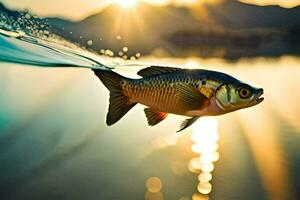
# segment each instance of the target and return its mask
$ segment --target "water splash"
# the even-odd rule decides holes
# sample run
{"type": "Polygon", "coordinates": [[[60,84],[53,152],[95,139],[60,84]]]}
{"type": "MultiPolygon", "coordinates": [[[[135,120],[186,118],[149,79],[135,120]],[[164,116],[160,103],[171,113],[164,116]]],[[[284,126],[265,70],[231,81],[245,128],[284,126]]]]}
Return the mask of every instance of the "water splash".
{"type": "Polygon", "coordinates": [[[0,28],[0,61],[19,63],[39,66],[58,67],[56,66],[67,67],[81,67],[86,68],[105,69],[110,68],[103,64],[102,64],[104,59],[93,54],[79,49],[79,48],[67,46],[67,41],[63,45],[63,40],[59,40],[54,38],[47,40],[32,36],[27,35],[23,32],[13,31],[7,31],[0,28]]]}
{"type": "MultiPolygon", "coordinates": [[[[78,46],[78,45],[67,41],[63,38],[54,34],[50,25],[48,25],[47,20],[32,14],[25,10],[26,11],[17,12],[8,15],[8,14],[0,11],[0,61],[10,62],[37,66],[56,67],[75,67],[99,69],[111,69],[115,66],[126,65],[126,60],[136,60],[140,58],[142,54],[138,53],[130,57],[127,55],[128,47],[124,46],[119,54],[115,53],[109,49],[102,49],[98,53],[93,51],[91,47],[93,44],[93,40],[88,40],[85,46],[78,46]]],[[[122,40],[120,36],[115,39],[122,40]]]]}
{"type": "MultiPolygon", "coordinates": [[[[100,56],[95,53],[86,50],[74,44],[67,41],[51,32],[51,28],[44,19],[32,15],[27,11],[22,11],[24,12],[17,13],[16,16],[9,16],[5,13],[0,12],[0,61],[10,62],[30,65],[52,67],[75,67],[99,69],[111,69],[112,67],[107,67],[105,56],[111,56],[111,52],[105,51],[104,56],[100,56]]],[[[92,45],[92,41],[88,41],[88,45],[92,45]]]]}

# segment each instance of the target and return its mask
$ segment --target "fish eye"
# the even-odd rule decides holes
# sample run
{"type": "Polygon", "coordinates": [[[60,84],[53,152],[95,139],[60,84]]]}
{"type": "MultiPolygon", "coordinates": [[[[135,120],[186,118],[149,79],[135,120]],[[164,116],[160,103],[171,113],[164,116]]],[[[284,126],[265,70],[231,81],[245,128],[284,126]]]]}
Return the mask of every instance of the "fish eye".
{"type": "Polygon", "coordinates": [[[253,93],[251,88],[249,86],[245,85],[241,87],[240,88],[238,91],[238,95],[239,93],[240,98],[245,99],[250,98],[248,97],[252,96],[253,93]]]}

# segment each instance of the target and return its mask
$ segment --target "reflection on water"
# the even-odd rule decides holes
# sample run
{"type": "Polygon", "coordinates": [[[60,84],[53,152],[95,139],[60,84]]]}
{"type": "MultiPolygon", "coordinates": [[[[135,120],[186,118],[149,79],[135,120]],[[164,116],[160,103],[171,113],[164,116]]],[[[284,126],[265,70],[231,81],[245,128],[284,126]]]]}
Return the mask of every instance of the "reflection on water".
{"type": "MultiPolygon", "coordinates": [[[[181,119],[172,115],[162,123],[155,127],[148,127],[142,109],[139,105],[130,112],[116,126],[108,127],[104,124],[108,101],[108,93],[89,69],[50,69],[19,66],[12,64],[0,63],[4,73],[0,74],[1,91],[0,100],[1,113],[0,148],[0,192],[5,193],[15,199],[93,199],[92,196],[107,199],[192,200],[226,200],[241,199],[245,200],[260,199],[276,200],[278,196],[293,200],[299,196],[296,189],[300,184],[299,168],[300,164],[299,148],[300,144],[299,126],[296,120],[300,118],[298,105],[300,92],[295,86],[300,73],[299,60],[283,58],[277,61],[259,60],[249,64],[246,60],[235,63],[229,63],[218,60],[204,60],[190,59],[187,64],[185,59],[153,60],[148,61],[169,65],[187,66],[223,66],[217,70],[230,73],[246,81],[265,88],[266,94],[266,101],[259,106],[216,118],[202,118],[183,134],[175,134],[181,119]],[[235,175],[238,170],[240,175],[233,181],[227,182],[235,175]],[[285,88],[295,88],[292,93],[285,88]],[[270,81],[270,73],[274,81],[270,81]],[[218,139],[222,134],[222,140],[218,139]],[[73,193],[78,197],[74,198],[73,193]]],[[[135,69],[123,69],[128,74],[134,74],[135,69]]]]}
{"type": "Polygon", "coordinates": [[[145,198],[147,200],[163,200],[163,195],[161,191],[162,187],[162,183],[160,179],[157,177],[151,177],[147,179],[146,184],[147,190],[145,198]]]}
{"type": "Polygon", "coordinates": [[[200,194],[193,194],[193,200],[200,200],[209,199],[208,195],[212,190],[212,186],[210,182],[212,179],[212,173],[214,169],[214,163],[219,159],[218,146],[219,135],[218,132],[218,124],[216,118],[202,118],[195,123],[193,127],[193,132],[191,138],[194,143],[191,150],[199,155],[191,160],[189,166],[190,171],[197,173],[199,173],[198,179],[199,181],[197,189],[200,194]]]}
{"type": "MultiPolygon", "coordinates": [[[[54,69],[27,67],[21,65],[1,63],[0,84],[0,195],[4,194],[12,199],[106,199],[191,200],[233,200],[237,199],[250,200],[256,199],[269,200],[286,199],[290,200],[299,199],[300,177],[299,171],[300,163],[300,156],[299,152],[300,142],[299,110],[300,92],[298,88],[300,71],[299,67],[300,59],[293,57],[285,57],[275,60],[270,60],[261,58],[253,60],[241,60],[231,63],[218,59],[184,59],[164,58],[143,58],[143,62],[162,65],[196,68],[207,68],[226,72],[255,85],[263,87],[266,91],[264,103],[258,106],[216,118],[202,118],[183,134],[175,134],[180,120],[172,115],[162,123],[155,127],[148,128],[145,117],[140,106],[135,107],[116,126],[106,127],[104,122],[108,103],[108,92],[89,69],[54,69]],[[192,130],[190,138],[188,130],[192,130]],[[239,177],[234,175],[239,171],[239,177]],[[234,177],[234,181],[227,182],[234,177]]],[[[133,77],[138,69],[129,64],[125,67],[121,65],[115,68],[133,77]]],[[[32,51],[31,45],[23,48],[13,52],[1,51],[2,55],[20,57],[20,51],[32,51]]],[[[35,53],[46,54],[49,50],[34,47],[35,53]]],[[[42,58],[34,55],[23,54],[23,59],[42,58]]],[[[2,40],[2,49],[15,39],[2,40]]],[[[63,60],[71,61],[63,55],[63,60]]],[[[58,50],[53,56],[61,54],[58,50]]]]}

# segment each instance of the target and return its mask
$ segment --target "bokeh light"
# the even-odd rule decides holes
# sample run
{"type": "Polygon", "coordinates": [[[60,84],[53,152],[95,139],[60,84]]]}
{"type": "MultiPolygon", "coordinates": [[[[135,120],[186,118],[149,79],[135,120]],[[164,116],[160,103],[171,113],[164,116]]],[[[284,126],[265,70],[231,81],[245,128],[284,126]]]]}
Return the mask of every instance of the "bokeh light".
{"type": "Polygon", "coordinates": [[[191,136],[191,139],[194,143],[191,148],[193,152],[198,154],[198,156],[192,159],[189,164],[189,170],[195,173],[200,173],[198,177],[199,182],[197,188],[197,189],[200,194],[194,194],[192,199],[208,199],[208,195],[212,190],[212,186],[210,182],[213,178],[211,173],[214,169],[214,163],[219,159],[218,146],[219,135],[218,132],[218,121],[214,118],[204,118],[197,121],[192,128],[193,128],[193,132],[191,136]]]}
{"type": "Polygon", "coordinates": [[[145,199],[148,200],[163,200],[163,194],[160,192],[153,193],[151,192],[146,192],[145,199]]]}
{"type": "Polygon", "coordinates": [[[200,193],[204,194],[208,194],[210,193],[212,189],[212,185],[208,182],[203,182],[203,183],[201,182],[199,183],[197,188],[200,193]]]}
{"type": "Polygon", "coordinates": [[[204,195],[199,193],[194,193],[192,197],[192,200],[209,200],[209,196],[208,195],[204,195]]]}
{"type": "Polygon", "coordinates": [[[149,192],[155,193],[159,192],[162,188],[162,184],[161,180],[157,177],[151,177],[147,179],[146,184],[147,188],[149,192]]]}

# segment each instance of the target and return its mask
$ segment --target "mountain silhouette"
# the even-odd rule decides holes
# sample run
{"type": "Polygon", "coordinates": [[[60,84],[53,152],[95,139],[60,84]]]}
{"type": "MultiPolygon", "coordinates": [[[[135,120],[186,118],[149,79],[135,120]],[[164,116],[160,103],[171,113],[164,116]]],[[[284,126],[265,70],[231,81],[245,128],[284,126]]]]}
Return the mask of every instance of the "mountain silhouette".
{"type": "MultiPolygon", "coordinates": [[[[110,5],[101,11],[86,18],[80,21],[71,21],[59,18],[46,18],[48,24],[51,25],[53,32],[73,42],[94,50],[98,52],[103,49],[111,49],[117,56],[119,51],[125,46],[130,50],[126,53],[130,56],[138,52],[145,54],[160,52],[175,56],[183,56],[190,55],[210,57],[219,56],[231,58],[237,58],[245,56],[278,56],[286,53],[293,54],[298,54],[299,50],[296,44],[300,43],[298,36],[300,33],[300,6],[289,9],[277,6],[264,6],[252,5],[233,0],[228,0],[221,3],[208,3],[196,5],[192,8],[169,6],[160,7],[144,3],[138,3],[133,9],[125,9],[116,4],[110,5]]],[[[0,2],[0,11],[5,12],[11,15],[17,16],[17,12],[7,10],[0,2]]]]}
{"type": "Polygon", "coordinates": [[[139,52],[148,53],[155,48],[163,45],[166,48],[168,48],[166,38],[173,33],[183,29],[186,30],[192,30],[201,28],[201,24],[199,22],[192,14],[188,8],[177,8],[172,6],[166,7],[159,7],[144,3],[140,3],[132,10],[126,10],[117,5],[111,5],[102,11],[83,20],[78,22],[68,22],[57,19],[48,19],[48,21],[59,33],[67,34],[70,40],[78,40],[81,44],[85,44],[89,40],[93,40],[93,46],[98,46],[105,49],[112,49],[117,51],[125,46],[129,46],[129,53],[139,52]],[[121,36],[121,40],[116,39],[117,36],[121,36]]]}
{"type": "Polygon", "coordinates": [[[208,5],[207,8],[209,10],[210,16],[214,21],[221,25],[225,27],[232,28],[278,28],[296,26],[300,26],[300,6],[295,7],[290,9],[277,6],[262,6],[247,4],[241,2],[235,1],[228,1],[222,4],[214,5],[208,5]]]}

